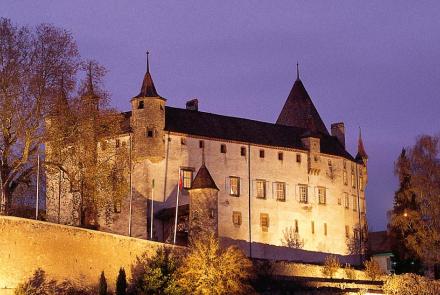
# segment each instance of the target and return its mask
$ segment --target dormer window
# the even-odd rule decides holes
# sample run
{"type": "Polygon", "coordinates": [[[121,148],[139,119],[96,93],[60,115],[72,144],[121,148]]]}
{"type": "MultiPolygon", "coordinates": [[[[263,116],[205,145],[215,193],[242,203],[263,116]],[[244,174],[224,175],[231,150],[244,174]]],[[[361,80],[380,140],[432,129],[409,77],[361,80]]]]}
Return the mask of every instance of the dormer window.
{"type": "Polygon", "coordinates": [[[138,102],[138,109],[144,109],[144,101],[142,100],[138,102]]]}

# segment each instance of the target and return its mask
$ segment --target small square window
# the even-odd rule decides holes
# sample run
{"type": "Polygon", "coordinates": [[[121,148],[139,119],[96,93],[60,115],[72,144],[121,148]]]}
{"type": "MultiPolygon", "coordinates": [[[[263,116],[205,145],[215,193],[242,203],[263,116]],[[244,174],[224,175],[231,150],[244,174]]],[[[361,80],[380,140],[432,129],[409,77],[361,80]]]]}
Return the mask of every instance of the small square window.
{"type": "Polygon", "coordinates": [[[204,142],[205,141],[201,140],[199,142],[199,148],[204,148],[204,142]]]}
{"type": "Polygon", "coordinates": [[[265,156],[265,151],[264,150],[260,150],[259,153],[260,158],[264,158],[265,156]]]}
{"type": "Polygon", "coordinates": [[[231,176],[230,178],[229,176],[230,189],[229,194],[232,196],[238,197],[240,194],[240,178],[238,177],[231,176]]]}
{"type": "Polygon", "coordinates": [[[262,228],[263,231],[267,231],[269,226],[269,215],[265,213],[260,213],[260,224],[262,228]]]}
{"type": "Polygon", "coordinates": [[[296,154],[296,161],[297,163],[301,163],[301,155],[300,154],[296,154]]]}
{"type": "Polygon", "coordinates": [[[120,200],[116,200],[114,203],[114,213],[121,213],[121,202],[120,200]]]}
{"type": "Polygon", "coordinates": [[[265,199],[266,197],[266,181],[264,180],[256,180],[256,197],[261,199],[265,199]]]}
{"type": "Polygon", "coordinates": [[[226,145],[225,144],[221,144],[220,148],[220,152],[222,153],[226,153],[227,149],[226,150],[226,145]]]}
{"type": "Polygon", "coordinates": [[[181,145],[186,145],[186,138],[182,137],[181,140],[181,145]]]}
{"type": "Polygon", "coordinates": [[[234,225],[236,226],[240,226],[242,223],[242,219],[241,212],[235,211],[233,211],[232,220],[234,225]]]}
{"type": "Polygon", "coordinates": [[[138,109],[144,109],[144,101],[142,100],[138,102],[138,109]]]}
{"type": "Polygon", "coordinates": [[[148,129],[147,132],[147,137],[153,138],[151,137],[153,137],[153,133],[154,134],[152,129],[148,129]]]}
{"type": "Polygon", "coordinates": [[[278,160],[283,161],[283,152],[278,152],[278,160]]]}
{"type": "Polygon", "coordinates": [[[241,147],[240,152],[241,156],[246,156],[246,147],[241,147]]]}

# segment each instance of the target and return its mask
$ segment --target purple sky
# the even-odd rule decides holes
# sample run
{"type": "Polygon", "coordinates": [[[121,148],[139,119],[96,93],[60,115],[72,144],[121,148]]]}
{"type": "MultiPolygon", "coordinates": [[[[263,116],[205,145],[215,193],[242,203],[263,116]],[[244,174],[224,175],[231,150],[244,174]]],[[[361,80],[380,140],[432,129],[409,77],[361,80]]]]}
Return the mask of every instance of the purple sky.
{"type": "Polygon", "coordinates": [[[355,155],[358,126],[361,126],[366,149],[369,156],[369,182],[367,190],[367,213],[371,230],[380,230],[386,227],[386,212],[391,206],[397,183],[393,173],[393,163],[403,146],[412,145],[419,134],[434,134],[440,132],[439,105],[440,78],[440,1],[423,1],[423,5],[412,1],[293,1],[156,1],[17,1],[1,0],[0,5],[0,16],[7,17],[21,25],[34,25],[45,21],[70,30],[76,39],[83,57],[96,59],[108,68],[107,87],[112,93],[113,105],[121,110],[129,110],[129,99],[138,93],[145,68],[145,51],[150,50],[152,74],[159,94],[168,99],[168,105],[182,107],[189,98],[198,97],[202,111],[275,122],[296,77],[295,66],[299,60],[302,80],[327,126],[336,121],[345,121],[348,150],[355,155]]]}

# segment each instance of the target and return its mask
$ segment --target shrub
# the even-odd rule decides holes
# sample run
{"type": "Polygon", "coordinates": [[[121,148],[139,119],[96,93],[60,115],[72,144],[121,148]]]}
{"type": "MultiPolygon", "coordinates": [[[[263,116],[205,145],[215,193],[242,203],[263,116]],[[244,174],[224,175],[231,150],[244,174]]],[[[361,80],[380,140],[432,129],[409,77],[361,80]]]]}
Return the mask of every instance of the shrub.
{"type": "Polygon", "coordinates": [[[383,290],[385,294],[394,295],[431,295],[440,294],[440,282],[433,280],[417,275],[408,273],[408,274],[397,275],[389,276],[385,282],[383,286],[383,290]]]}
{"type": "Polygon", "coordinates": [[[119,271],[119,272],[116,283],[116,295],[125,295],[126,293],[127,286],[126,275],[124,268],[121,267],[119,271]]]}
{"type": "Polygon", "coordinates": [[[367,275],[371,280],[375,280],[379,278],[383,273],[382,268],[381,270],[380,266],[377,261],[371,258],[370,260],[366,260],[364,263],[365,271],[367,275]]]}
{"type": "Polygon", "coordinates": [[[347,263],[345,266],[345,269],[344,269],[346,277],[347,278],[351,280],[355,280],[356,278],[356,273],[354,269],[351,265],[347,263]]]}
{"type": "Polygon", "coordinates": [[[132,268],[132,276],[131,283],[129,287],[129,294],[173,294],[177,293],[177,287],[175,283],[175,277],[177,269],[180,263],[180,256],[169,247],[160,247],[153,256],[149,257],[146,253],[140,257],[137,258],[137,262],[132,268]]]}
{"type": "Polygon", "coordinates": [[[324,265],[322,269],[322,274],[327,277],[333,278],[333,277],[337,272],[341,265],[340,264],[339,260],[336,256],[332,255],[330,255],[325,258],[324,265]]]}
{"type": "Polygon", "coordinates": [[[104,272],[102,272],[100,277],[99,284],[99,295],[107,295],[107,282],[105,277],[104,272]]]}

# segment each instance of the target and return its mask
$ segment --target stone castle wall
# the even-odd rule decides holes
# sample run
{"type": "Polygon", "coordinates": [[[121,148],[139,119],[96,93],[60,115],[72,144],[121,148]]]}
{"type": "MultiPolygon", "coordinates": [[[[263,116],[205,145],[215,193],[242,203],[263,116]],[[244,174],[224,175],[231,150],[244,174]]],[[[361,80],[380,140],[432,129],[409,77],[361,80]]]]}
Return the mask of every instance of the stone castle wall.
{"type": "Polygon", "coordinates": [[[68,279],[84,284],[97,284],[101,271],[104,271],[109,285],[113,288],[120,267],[124,267],[129,278],[131,274],[131,264],[136,261],[136,257],[146,252],[151,254],[164,244],[101,232],[13,217],[0,216],[0,295],[2,289],[13,289],[24,280],[32,275],[38,267],[44,268],[48,276],[58,280],[68,279]]]}

